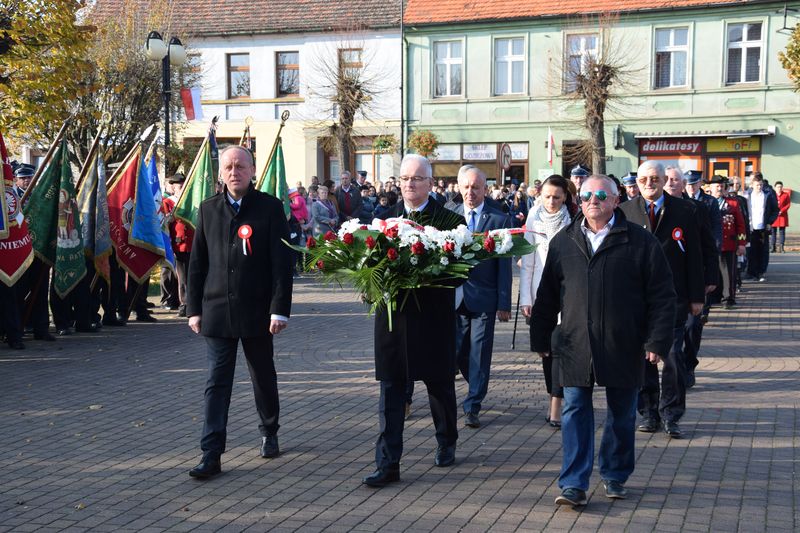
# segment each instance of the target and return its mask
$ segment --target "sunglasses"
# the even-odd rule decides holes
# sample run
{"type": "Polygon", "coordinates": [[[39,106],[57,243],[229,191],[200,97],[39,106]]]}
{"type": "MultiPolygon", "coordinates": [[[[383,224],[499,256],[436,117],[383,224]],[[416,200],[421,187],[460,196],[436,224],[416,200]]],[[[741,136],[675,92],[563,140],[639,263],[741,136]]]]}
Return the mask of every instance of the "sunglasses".
{"type": "Polygon", "coordinates": [[[593,192],[589,191],[585,191],[580,194],[581,199],[586,202],[590,201],[593,195],[601,202],[606,200],[608,196],[607,192],[603,190],[593,192]]]}

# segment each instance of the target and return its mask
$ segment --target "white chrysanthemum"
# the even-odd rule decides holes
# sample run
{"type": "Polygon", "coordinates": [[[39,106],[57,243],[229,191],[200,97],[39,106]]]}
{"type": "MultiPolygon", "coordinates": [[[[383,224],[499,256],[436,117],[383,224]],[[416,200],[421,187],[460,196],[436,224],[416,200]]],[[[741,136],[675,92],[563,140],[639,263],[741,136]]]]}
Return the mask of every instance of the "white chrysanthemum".
{"type": "Polygon", "coordinates": [[[440,258],[440,262],[443,266],[447,266],[449,263],[448,257],[444,256],[440,258]]]}
{"type": "Polygon", "coordinates": [[[419,261],[417,256],[413,255],[412,255],[409,260],[410,264],[413,265],[417,265],[419,261]]]}
{"type": "Polygon", "coordinates": [[[346,233],[353,233],[358,230],[363,226],[358,219],[346,220],[348,221],[343,222],[340,228],[337,233],[340,241],[346,233]]]}

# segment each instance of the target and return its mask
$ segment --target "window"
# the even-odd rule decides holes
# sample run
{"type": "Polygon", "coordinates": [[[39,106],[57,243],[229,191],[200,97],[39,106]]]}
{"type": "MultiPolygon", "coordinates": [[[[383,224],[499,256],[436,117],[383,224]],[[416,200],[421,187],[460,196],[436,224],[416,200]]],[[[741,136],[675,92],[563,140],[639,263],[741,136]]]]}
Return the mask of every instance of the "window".
{"type": "Polygon", "coordinates": [[[655,88],[662,88],[683,86],[687,85],[688,32],[688,28],[667,28],[655,30],[655,79],[654,84],[655,88]]]}
{"type": "Polygon", "coordinates": [[[360,74],[361,69],[363,68],[362,57],[362,49],[339,49],[339,68],[343,70],[344,74],[348,77],[353,78],[357,78],[360,74]]]}
{"type": "Polygon", "coordinates": [[[761,40],[762,23],[746,23],[728,25],[727,68],[726,84],[732,84],[746,82],[758,82],[760,78],[761,40]]]}
{"type": "Polygon", "coordinates": [[[577,76],[585,73],[590,63],[598,57],[598,34],[594,33],[592,34],[583,34],[569,35],[567,38],[567,46],[568,54],[566,59],[565,88],[566,92],[574,92],[577,88],[577,76]]]}
{"type": "Polygon", "coordinates": [[[244,53],[242,54],[227,54],[228,99],[250,98],[250,77],[249,54],[244,53]]]}
{"type": "Polygon", "coordinates": [[[443,41],[439,42],[434,42],[434,97],[462,96],[462,79],[463,75],[462,64],[463,57],[461,41],[443,41]]]}
{"type": "Polygon", "coordinates": [[[285,97],[298,96],[300,88],[299,77],[299,52],[277,52],[276,59],[277,97],[285,97]]]}
{"type": "Polygon", "coordinates": [[[494,95],[519,94],[524,93],[524,65],[525,61],[524,38],[513,38],[509,39],[495,39],[495,78],[494,95]]]}

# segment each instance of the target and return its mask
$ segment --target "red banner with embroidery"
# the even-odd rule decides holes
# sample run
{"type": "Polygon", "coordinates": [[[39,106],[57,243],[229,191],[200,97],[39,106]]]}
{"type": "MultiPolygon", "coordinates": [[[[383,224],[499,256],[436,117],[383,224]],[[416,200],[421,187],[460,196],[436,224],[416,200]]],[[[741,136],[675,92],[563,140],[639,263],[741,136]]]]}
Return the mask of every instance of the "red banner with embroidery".
{"type": "Polygon", "coordinates": [[[30,265],[33,260],[33,246],[22,211],[20,198],[15,193],[13,187],[13,176],[5,144],[1,133],[0,136],[0,164],[2,164],[3,194],[0,200],[0,205],[2,216],[0,216],[0,279],[6,286],[12,286],[30,265]]]}

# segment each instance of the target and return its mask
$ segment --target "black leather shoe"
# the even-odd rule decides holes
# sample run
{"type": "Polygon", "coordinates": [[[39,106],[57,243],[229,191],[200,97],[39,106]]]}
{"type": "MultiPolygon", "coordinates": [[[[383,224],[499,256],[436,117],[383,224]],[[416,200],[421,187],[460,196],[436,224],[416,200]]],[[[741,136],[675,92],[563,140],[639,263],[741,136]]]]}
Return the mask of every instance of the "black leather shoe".
{"type": "Polygon", "coordinates": [[[190,476],[197,479],[208,479],[221,473],[221,462],[219,458],[213,457],[204,457],[198,465],[189,471],[190,476]]]}
{"type": "Polygon", "coordinates": [[[20,349],[25,349],[25,347],[24,343],[20,340],[17,340],[13,341],[8,341],[8,344],[11,349],[22,350],[20,349]]]}
{"type": "Polygon", "coordinates": [[[363,478],[362,483],[369,486],[378,488],[383,487],[391,483],[400,481],[399,470],[399,466],[382,469],[378,469],[370,475],[363,478]]]}
{"type": "Polygon", "coordinates": [[[664,423],[664,428],[665,434],[671,438],[680,438],[683,436],[682,432],[679,427],[677,422],[670,422],[668,421],[664,423]]]}
{"type": "Polygon", "coordinates": [[[137,315],[135,320],[138,322],[146,322],[151,323],[158,322],[158,319],[152,315],[148,313],[146,314],[139,314],[137,315]]]}
{"type": "Polygon", "coordinates": [[[115,317],[104,317],[101,323],[105,326],[115,327],[120,326],[124,326],[126,325],[124,321],[120,320],[115,317]]]}
{"type": "Polygon", "coordinates": [[[97,331],[95,327],[91,325],[87,325],[89,326],[76,326],[75,329],[76,332],[85,333],[93,333],[97,331]]]}
{"type": "Polygon", "coordinates": [[[467,413],[465,416],[465,423],[466,427],[473,428],[479,428],[481,424],[477,413],[467,413]]]}
{"type": "Polygon", "coordinates": [[[277,457],[280,453],[277,435],[268,435],[262,437],[262,443],[260,451],[261,458],[272,458],[277,457]]]}
{"type": "Polygon", "coordinates": [[[72,328],[68,327],[67,328],[59,329],[56,333],[60,336],[67,336],[72,334],[73,333],[72,328]]]}
{"type": "Polygon", "coordinates": [[[56,339],[53,335],[48,332],[43,332],[45,333],[38,334],[34,334],[34,339],[39,340],[41,340],[51,342],[56,340],[56,339]]]}
{"type": "Polygon", "coordinates": [[[641,425],[640,423],[637,428],[639,432],[652,433],[656,432],[659,428],[659,421],[653,418],[648,417],[643,419],[641,425]]]}
{"type": "Polygon", "coordinates": [[[455,461],[455,455],[456,445],[450,446],[438,446],[435,456],[435,466],[440,467],[447,467],[453,465],[455,461]]]}
{"type": "Polygon", "coordinates": [[[694,369],[687,369],[685,379],[685,387],[688,389],[693,388],[696,382],[695,373],[694,369]]]}

